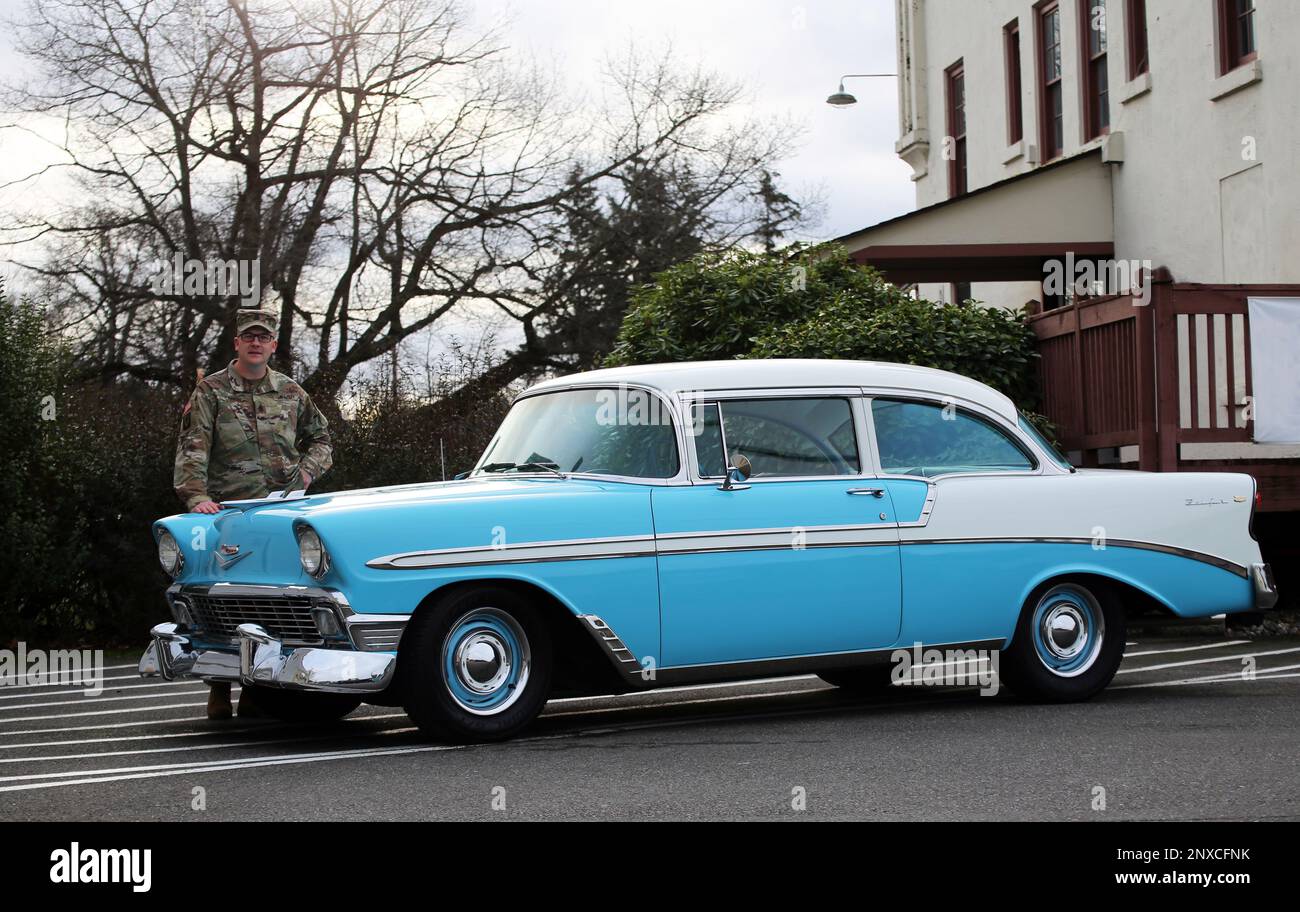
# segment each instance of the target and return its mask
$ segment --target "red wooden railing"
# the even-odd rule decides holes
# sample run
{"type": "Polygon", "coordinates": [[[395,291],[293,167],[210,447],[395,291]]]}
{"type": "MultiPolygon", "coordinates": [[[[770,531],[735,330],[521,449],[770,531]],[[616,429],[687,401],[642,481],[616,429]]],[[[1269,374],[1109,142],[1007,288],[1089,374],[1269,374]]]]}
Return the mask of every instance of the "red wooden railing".
{"type": "Polygon", "coordinates": [[[1100,448],[1138,446],[1138,467],[1149,470],[1243,471],[1257,476],[1267,510],[1300,510],[1300,461],[1253,457],[1245,447],[1234,458],[1185,460],[1180,445],[1208,443],[1250,444],[1254,430],[1249,405],[1251,390],[1248,296],[1300,296],[1300,286],[1211,286],[1166,282],[1152,282],[1146,301],[1126,295],[1089,298],[1030,318],[1039,341],[1042,412],[1057,425],[1064,449],[1082,452],[1084,465],[1097,466],[1100,448]]]}

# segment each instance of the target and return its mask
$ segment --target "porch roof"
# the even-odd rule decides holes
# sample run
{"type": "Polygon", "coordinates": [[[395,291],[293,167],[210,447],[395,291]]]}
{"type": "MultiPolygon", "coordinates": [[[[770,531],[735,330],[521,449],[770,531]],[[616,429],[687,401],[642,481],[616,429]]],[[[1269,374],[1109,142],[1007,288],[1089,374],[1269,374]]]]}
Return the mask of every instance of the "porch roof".
{"type": "Polygon", "coordinates": [[[1098,148],[838,238],[858,261],[876,267],[895,283],[978,281],[1040,281],[1045,259],[1063,258],[1071,252],[1077,258],[1114,257],[1114,231],[1110,167],[1103,162],[1098,148]]]}

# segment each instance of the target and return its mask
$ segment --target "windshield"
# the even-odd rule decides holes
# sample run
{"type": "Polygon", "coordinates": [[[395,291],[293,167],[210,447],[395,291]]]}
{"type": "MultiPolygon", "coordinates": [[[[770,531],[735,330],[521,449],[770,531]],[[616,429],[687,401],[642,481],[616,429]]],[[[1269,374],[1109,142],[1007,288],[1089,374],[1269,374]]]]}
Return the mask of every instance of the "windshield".
{"type": "Polygon", "coordinates": [[[476,474],[559,471],[660,479],[676,476],[679,463],[675,431],[667,405],[646,391],[624,388],[614,389],[578,389],[538,395],[521,400],[512,407],[486,451],[476,474]]]}
{"type": "Polygon", "coordinates": [[[1023,431],[1032,437],[1039,446],[1052,460],[1056,464],[1063,469],[1074,471],[1073,467],[1043,435],[1035,426],[1021,414],[1018,418],[1018,423],[1023,431]]]}

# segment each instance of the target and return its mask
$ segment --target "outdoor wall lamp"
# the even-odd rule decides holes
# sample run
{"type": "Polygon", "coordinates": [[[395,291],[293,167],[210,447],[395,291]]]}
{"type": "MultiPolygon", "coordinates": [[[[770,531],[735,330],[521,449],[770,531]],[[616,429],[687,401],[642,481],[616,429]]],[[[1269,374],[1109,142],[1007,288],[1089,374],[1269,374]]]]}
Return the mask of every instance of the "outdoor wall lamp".
{"type": "Polygon", "coordinates": [[[830,95],[826,100],[828,104],[837,107],[846,107],[856,104],[857,100],[855,96],[845,91],[844,80],[858,78],[895,78],[897,74],[847,74],[840,78],[838,91],[830,95]]]}

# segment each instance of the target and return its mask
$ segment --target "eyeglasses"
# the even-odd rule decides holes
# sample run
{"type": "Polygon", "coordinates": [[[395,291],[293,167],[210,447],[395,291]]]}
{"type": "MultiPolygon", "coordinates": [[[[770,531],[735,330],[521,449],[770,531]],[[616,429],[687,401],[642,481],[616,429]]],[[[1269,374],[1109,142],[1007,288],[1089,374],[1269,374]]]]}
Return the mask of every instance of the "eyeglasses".
{"type": "Polygon", "coordinates": [[[244,332],[239,337],[242,341],[250,343],[255,342],[265,344],[269,343],[274,339],[271,335],[264,333],[244,332]]]}

